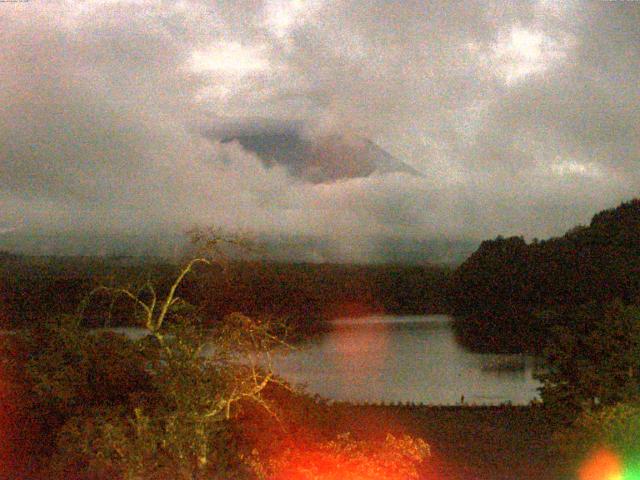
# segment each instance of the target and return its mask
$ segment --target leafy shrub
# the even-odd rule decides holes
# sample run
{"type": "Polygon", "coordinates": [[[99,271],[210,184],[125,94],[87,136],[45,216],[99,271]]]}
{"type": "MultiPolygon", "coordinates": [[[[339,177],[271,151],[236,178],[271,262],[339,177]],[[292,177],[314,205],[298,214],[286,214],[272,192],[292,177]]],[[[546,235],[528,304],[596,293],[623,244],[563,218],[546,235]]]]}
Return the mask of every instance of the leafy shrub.
{"type": "Polygon", "coordinates": [[[301,445],[297,442],[265,462],[253,461],[254,470],[261,480],[285,480],[294,478],[298,480],[341,480],[347,478],[353,480],[409,480],[418,478],[418,467],[429,455],[429,447],[424,441],[407,436],[399,438],[389,434],[383,442],[363,441],[354,440],[350,435],[345,434],[332,441],[301,445]]]}

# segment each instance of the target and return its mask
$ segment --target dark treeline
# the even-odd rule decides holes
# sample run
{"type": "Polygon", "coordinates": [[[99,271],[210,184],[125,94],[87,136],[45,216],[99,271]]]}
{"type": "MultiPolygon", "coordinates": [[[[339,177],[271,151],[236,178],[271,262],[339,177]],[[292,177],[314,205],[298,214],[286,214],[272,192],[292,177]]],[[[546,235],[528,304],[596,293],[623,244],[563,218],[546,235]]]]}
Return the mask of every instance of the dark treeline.
{"type": "Polygon", "coordinates": [[[202,302],[206,318],[216,318],[236,309],[251,316],[265,314],[289,319],[302,335],[312,333],[323,325],[323,321],[342,316],[358,316],[370,314],[417,314],[441,312],[445,309],[445,297],[447,270],[435,267],[378,265],[365,266],[324,264],[238,264],[227,270],[227,276],[210,274],[203,278],[195,275],[188,285],[202,302]]]}
{"type": "Polygon", "coordinates": [[[596,309],[618,299],[626,304],[638,303],[640,296],[640,199],[636,199],[612,209],[603,211],[594,216],[589,226],[578,226],[561,237],[526,243],[522,237],[499,238],[484,242],[452,275],[449,294],[452,311],[463,318],[458,325],[460,334],[469,344],[484,348],[503,350],[515,350],[519,349],[540,350],[551,328],[559,323],[570,322],[574,316],[561,314],[590,303],[596,309]]]}
{"type": "MultiPolygon", "coordinates": [[[[386,265],[291,264],[281,263],[237,262],[222,268],[200,269],[181,286],[179,294],[190,303],[199,307],[202,319],[213,322],[230,313],[238,311],[250,316],[272,316],[286,319],[298,335],[306,336],[322,329],[325,320],[343,316],[354,316],[370,314],[411,314],[440,313],[446,311],[445,295],[449,272],[448,268],[432,266],[386,265]]],[[[0,260],[2,267],[0,279],[0,318],[4,329],[35,323],[52,314],[74,312],[88,292],[99,285],[142,285],[149,279],[161,290],[168,287],[167,281],[178,267],[151,259],[135,264],[129,258],[35,257],[22,257],[4,254],[0,260]]],[[[110,318],[105,317],[110,299],[98,295],[93,297],[85,313],[88,324],[101,327],[106,321],[112,326],[131,325],[130,307],[124,297],[112,305],[110,318]]]]}
{"type": "Polygon", "coordinates": [[[84,298],[96,287],[101,284],[120,285],[130,283],[140,283],[144,279],[168,278],[176,270],[174,266],[163,264],[154,259],[141,259],[135,262],[125,257],[48,257],[15,255],[7,252],[0,252],[0,328],[4,329],[35,325],[58,315],[75,313],[84,298]]]}

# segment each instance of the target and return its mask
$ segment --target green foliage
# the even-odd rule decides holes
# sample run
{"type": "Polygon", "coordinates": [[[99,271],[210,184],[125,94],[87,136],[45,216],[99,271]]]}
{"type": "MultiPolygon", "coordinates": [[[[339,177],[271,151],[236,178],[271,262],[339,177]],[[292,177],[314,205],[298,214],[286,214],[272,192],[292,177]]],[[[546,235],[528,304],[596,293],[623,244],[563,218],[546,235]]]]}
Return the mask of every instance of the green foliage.
{"type": "Polygon", "coordinates": [[[26,364],[26,370],[35,393],[49,412],[61,416],[73,415],[78,411],[106,404],[120,404],[128,401],[131,396],[149,390],[150,377],[144,368],[144,358],[139,348],[124,336],[111,332],[93,334],[81,327],[78,317],[61,317],[38,329],[27,332],[24,340],[29,350],[29,359],[26,364]]]}
{"type": "Polygon", "coordinates": [[[581,411],[615,404],[619,402],[634,401],[640,397],[640,309],[617,302],[613,302],[602,309],[594,304],[579,307],[562,313],[573,327],[556,326],[545,350],[547,369],[540,377],[542,384],[541,395],[546,405],[560,414],[563,421],[568,421],[581,411]]]}
{"type": "Polygon", "coordinates": [[[26,352],[20,360],[27,374],[24,380],[33,400],[33,408],[49,419],[49,433],[55,446],[48,469],[50,473],[74,472],[92,478],[148,479],[153,478],[223,478],[231,470],[237,477],[243,470],[239,454],[234,448],[233,423],[243,404],[254,403],[265,409],[270,406],[261,393],[269,384],[277,381],[270,368],[270,351],[277,345],[283,345],[274,321],[255,321],[240,314],[230,315],[213,330],[204,332],[192,309],[178,295],[178,286],[196,263],[208,263],[207,259],[196,259],[186,264],[164,296],[157,295],[151,283],[135,293],[127,289],[101,287],[95,291],[128,298],[138,310],[147,335],[135,341],[115,332],[87,330],[81,326],[81,317],[63,317],[40,328],[14,337],[26,352]]]}

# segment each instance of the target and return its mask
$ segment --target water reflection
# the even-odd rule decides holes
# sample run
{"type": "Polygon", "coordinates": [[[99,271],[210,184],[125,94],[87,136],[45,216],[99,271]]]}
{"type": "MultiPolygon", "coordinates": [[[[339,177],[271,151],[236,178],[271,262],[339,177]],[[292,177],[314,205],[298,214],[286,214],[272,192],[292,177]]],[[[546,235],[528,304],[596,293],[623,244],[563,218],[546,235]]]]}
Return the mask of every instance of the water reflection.
{"type": "MultiPolygon", "coordinates": [[[[453,319],[445,315],[423,316],[381,316],[335,320],[330,332],[307,343],[285,356],[275,356],[275,370],[291,383],[305,385],[309,393],[340,401],[397,403],[419,403],[445,405],[460,404],[462,399],[469,404],[498,404],[502,403],[525,404],[536,398],[539,384],[532,376],[539,366],[535,358],[527,355],[478,353],[470,351],[459,343],[453,329],[453,319]]],[[[137,338],[147,333],[141,329],[123,328],[117,330],[133,338],[137,338]]]]}
{"type": "Polygon", "coordinates": [[[459,404],[464,397],[465,403],[490,404],[509,402],[516,404],[526,404],[537,397],[538,382],[532,376],[535,365],[534,358],[524,355],[503,355],[472,353],[459,344],[452,329],[452,318],[442,315],[427,316],[392,316],[345,319],[334,322],[332,331],[308,344],[302,349],[276,361],[276,370],[290,381],[306,384],[309,392],[333,399],[361,402],[408,402],[438,404],[459,404]]]}

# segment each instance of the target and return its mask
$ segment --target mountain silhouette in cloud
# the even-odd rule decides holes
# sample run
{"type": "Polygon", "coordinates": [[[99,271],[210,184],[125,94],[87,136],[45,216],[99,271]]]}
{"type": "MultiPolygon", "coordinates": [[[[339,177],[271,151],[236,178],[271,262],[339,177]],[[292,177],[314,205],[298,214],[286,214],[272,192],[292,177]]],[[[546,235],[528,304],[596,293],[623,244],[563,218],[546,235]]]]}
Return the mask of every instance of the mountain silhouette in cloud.
{"type": "Polygon", "coordinates": [[[235,134],[222,138],[223,143],[236,141],[246,150],[257,155],[266,166],[283,165],[291,175],[313,183],[327,183],[342,179],[351,178],[367,177],[375,173],[402,172],[416,176],[423,176],[420,172],[390,154],[365,137],[353,135],[340,135],[336,134],[312,137],[303,136],[298,131],[283,131],[279,132],[268,131],[235,134]]]}

